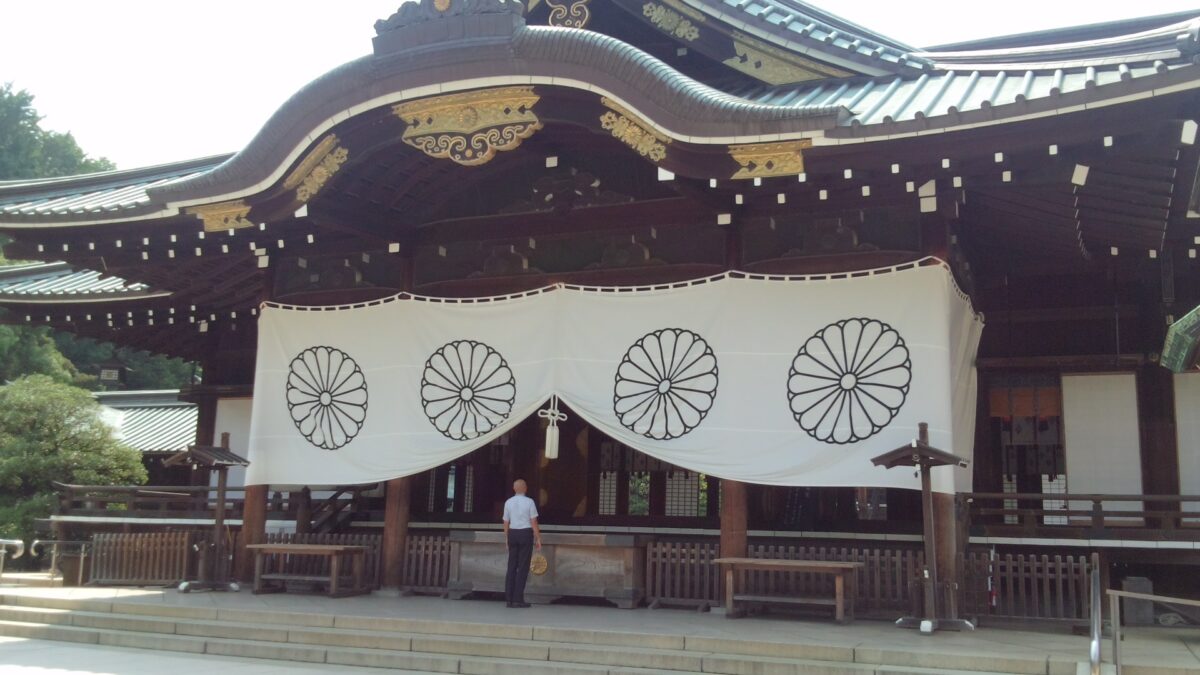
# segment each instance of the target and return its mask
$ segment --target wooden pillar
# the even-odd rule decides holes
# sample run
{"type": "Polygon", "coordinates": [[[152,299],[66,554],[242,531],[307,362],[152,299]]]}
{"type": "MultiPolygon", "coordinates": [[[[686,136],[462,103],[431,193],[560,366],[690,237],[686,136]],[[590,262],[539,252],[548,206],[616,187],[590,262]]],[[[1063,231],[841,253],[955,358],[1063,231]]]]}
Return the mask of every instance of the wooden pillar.
{"type": "Polygon", "coordinates": [[[719,552],[722,557],[745,557],[748,551],[747,540],[747,498],[746,483],[722,479],[722,489],[720,511],[720,541],[719,552]]]}
{"type": "Polygon", "coordinates": [[[265,528],[267,512],[267,504],[269,489],[269,485],[251,485],[245,487],[245,498],[243,509],[241,535],[238,540],[238,546],[236,560],[237,578],[246,581],[251,581],[253,577],[253,559],[245,547],[251,544],[263,543],[265,539],[265,528]]]}
{"type": "Polygon", "coordinates": [[[384,569],[382,583],[384,588],[397,590],[403,585],[405,553],[410,516],[410,495],[411,477],[403,477],[387,481],[383,536],[382,540],[384,569]]]}
{"type": "MultiPolygon", "coordinates": [[[[935,535],[935,557],[938,580],[945,588],[954,589],[953,584],[958,583],[958,560],[960,541],[960,530],[954,494],[933,492],[933,524],[935,535]]],[[[947,596],[943,594],[942,589],[938,589],[938,602],[941,609],[937,616],[947,618],[959,618],[950,614],[950,608],[943,604],[947,596]]]]}
{"type": "Polygon", "coordinates": [[[311,531],[312,523],[312,510],[311,491],[307,486],[298,491],[292,493],[290,499],[294,501],[296,505],[295,512],[297,534],[306,534],[311,531]]]}
{"type": "MultiPolygon", "coordinates": [[[[1156,364],[1151,364],[1140,368],[1136,375],[1142,490],[1144,494],[1180,494],[1180,482],[1174,392],[1174,373],[1156,364]]],[[[1148,510],[1171,511],[1179,509],[1181,505],[1175,502],[1146,502],[1144,508],[1148,510]]],[[[1172,527],[1178,523],[1174,519],[1148,519],[1147,526],[1172,527]]]]}

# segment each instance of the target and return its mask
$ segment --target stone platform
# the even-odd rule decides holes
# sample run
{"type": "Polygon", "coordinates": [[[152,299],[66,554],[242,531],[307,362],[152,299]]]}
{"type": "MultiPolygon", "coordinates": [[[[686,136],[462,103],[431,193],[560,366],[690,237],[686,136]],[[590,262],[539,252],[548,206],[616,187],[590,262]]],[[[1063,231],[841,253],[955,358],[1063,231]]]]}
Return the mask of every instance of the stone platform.
{"type": "MultiPolygon", "coordinates": [[[[680,610],[628,610],[576,605],[548,605],[525,609],[506,609],[502,602],[376,595],[342,599],[290,594],[254,597],[247,592],[182,594],[156,589],[50,588],[0,588],[0,636],[346,666],[368,666],[420,672],[541,675],[682,673],[875,675],[984,673],[1074,675],[1087,652],[1087,638],[1058,633],[986,628],[970,633],[942,633],[926,636],[881,622],[860,621],[846,627],[826,621],[774,616],[730,620],[719,615],[680,610]]],[[[1126,675],[1200,675],[1200,629],[1148,629],[1132,631],[1124,645],[1126,675]]]]}

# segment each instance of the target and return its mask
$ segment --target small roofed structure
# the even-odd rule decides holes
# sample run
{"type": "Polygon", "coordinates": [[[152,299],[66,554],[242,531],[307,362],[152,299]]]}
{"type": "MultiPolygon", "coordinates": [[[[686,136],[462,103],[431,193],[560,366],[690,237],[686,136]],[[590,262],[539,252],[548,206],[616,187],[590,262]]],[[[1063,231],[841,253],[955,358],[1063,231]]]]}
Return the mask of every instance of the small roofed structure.
{"type": "MultiPolygon", "coordinates": [[[[943,594],[949,600],[945,618],[940,618],[937,605],[937,597],[940,586],[937,559],[938,550],[930,468],[937,466],[967,466],[968,460],[949,452],[932,447],[928,439],[928,423],[922,422],[918,424],[919,436],[910,443],[873,458],[871,463],[888,469],[905,466],[920,468],[922,496],[923,536],[925,547],[925,567],[922,573],[922,580],[924,587],[924,618],[912,617],[903,617],[896,622],[900,627],[917,628],[923,633],[931,633],[940,628],[973,630],[975,626],[969,621],[958,618],[954,592],[943,594]]],[[[955,582],[950,578],[951,588],[955,582]]]]}
{"type": "Polygon", "coordinates": [[[217,473],[217,491],[212,540],[210,546],[200,565],[201,577],[198,581],[184,581],[178,586],[181,593],[201,589],[239,591],[239,585],[227,578],[227,566],[220,564],[227,552],[233,549],[225,545],[225,527],[227,476],[229,467],[237,466],[244,467],[249,466],[249,461],[228,449],[229,433],[223,433],[221,446],[209,446],[193,445],[164,460],[164,466],[181,466],[190,465],[194,469],[204,468],[217,473]]]}

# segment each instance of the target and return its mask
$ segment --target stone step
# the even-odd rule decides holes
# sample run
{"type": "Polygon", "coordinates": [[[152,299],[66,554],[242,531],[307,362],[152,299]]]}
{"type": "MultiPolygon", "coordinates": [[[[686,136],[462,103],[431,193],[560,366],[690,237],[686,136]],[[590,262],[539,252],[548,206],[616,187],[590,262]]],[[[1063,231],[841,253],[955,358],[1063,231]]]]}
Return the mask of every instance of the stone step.
{"type": "MultiPolygon", "coordinates": [[[[323,647],[239,639],[212,638],[137,632],[0,620],[0,635],[7,636],[144,649],[214,654],[246,658],[384,668],[406,672],[465,673],[480,675],[650,675],[663,671],[623,666],[614,667],[513,658],[495,658],[374,649],[323,647]]],[[[694,671],[673,671],[682,675],[694,671]]]]}
{"type": "Polygon", "coordinates": [[[913,650],[757,641],[691,636],[644,634],[564,628],[416,620],[412,619],[182,606],[165,604],[14,596],[0,597],[0,610],[0,620],[236,642],[216,649],[237,649],[236,640],[257,643],[246,648],[271,658],[274,651],[292,649],[302,657],[307,649],[350,649],[340,658],[397,662],[401,655],[414,653],[500,660],[516,659],[544,666],[554,664],[680,672],[701,671],[726,674],[814,672],[841,675],[862,675],[884,670],[899,673],[905,668],[934,671],[1002,672],[1013,675],[1074,673],[1075,662],[1047,662],[1045,658],[936,653],[913,650]]]}

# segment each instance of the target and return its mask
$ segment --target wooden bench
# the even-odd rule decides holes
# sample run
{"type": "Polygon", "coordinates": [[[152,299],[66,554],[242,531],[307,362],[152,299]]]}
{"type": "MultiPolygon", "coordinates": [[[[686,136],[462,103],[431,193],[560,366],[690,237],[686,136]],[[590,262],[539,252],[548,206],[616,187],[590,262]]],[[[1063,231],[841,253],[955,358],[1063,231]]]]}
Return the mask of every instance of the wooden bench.
{"type": "Polygon", "coordinates": [[[326,584],[329,597],[343,597],[368,593],[372,590],[365,582],[364,575],[367,546],[346,545],[292,544],[252,544],[245,547],[255,553],[255,567],[254,594],[285,592],[287,582],[294,581],[326,584]],[[329,559],[327,574],[295,574],[283,573],[283,556],[306,556],[325,557],[329,559]],[[342,557],[351,558],[351,573],[348,587],[342,585],[342,557]],[[275,564],[272,571],[272,557],[275,564]]]}
{"type": "Polygon", "coordinates": [[[853,620],[856,595],[856,572],[864,567],[863,563],[849,562],[770,559],[742,558],[718,558],[713,561],[724,569],[725,577],[725,595],[726,617],[733,618],[741,615],[734,604],[739,601],[747,602],[780,603],[803,605],[825,605],[833,607],[835,620],[841,624],[853,620]],[[755,595],[738,592],[737,584],[744,575],[739,575],[738,571],[760,571],[827,574],[835,576],[834,597],[799,597],[768,595],[755,595]]]}

